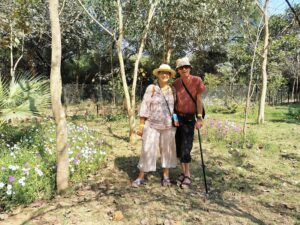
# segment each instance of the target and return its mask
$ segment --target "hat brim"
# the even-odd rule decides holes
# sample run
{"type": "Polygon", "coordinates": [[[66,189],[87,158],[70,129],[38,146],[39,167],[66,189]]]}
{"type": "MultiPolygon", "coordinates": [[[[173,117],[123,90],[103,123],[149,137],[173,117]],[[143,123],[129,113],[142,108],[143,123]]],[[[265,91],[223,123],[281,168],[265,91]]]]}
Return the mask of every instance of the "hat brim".
{"type": "Polygon", "coordinates": [[[176,73],[176,71],[171,69],[166,69],[158,68],[153,70],[153,74],[154,76],[158,76],[158,73],[162,71],[171,73],[171,77],[175,77],[176,73]]]}

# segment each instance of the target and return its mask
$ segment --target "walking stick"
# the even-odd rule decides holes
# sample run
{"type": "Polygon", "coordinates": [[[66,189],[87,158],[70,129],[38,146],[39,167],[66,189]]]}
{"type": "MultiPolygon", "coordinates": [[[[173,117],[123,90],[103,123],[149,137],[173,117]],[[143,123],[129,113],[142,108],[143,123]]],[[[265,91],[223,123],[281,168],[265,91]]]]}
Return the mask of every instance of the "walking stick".
{"type": "Polygon", "coordinates": [[[203,174],[204,181],[205,187],[206,196],[208,193],[208,191],[206,179],[205,166],[203,157],[203,153],[201,141],[200,129],[198,129],[198,135],[199,143],[201,158],[201,163],[203,174]]]}

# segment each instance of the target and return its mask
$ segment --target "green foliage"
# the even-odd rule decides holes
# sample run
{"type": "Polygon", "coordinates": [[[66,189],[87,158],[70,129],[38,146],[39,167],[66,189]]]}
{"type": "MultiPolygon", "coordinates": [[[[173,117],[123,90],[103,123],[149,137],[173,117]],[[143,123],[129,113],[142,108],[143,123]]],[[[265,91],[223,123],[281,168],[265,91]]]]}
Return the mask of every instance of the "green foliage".
{"type": "Polygon", "coordinates": [[[0,122],[6,122],[10,120],[27,118],[31,116],[36,116],[41,115],[42,112],[49,107],[50,101],[50,95],[49,82],[41,76],[34,76],[28,73],[24,73],[19,75],[17,79],[9,84],[7,82],[3,82],[0,78],[0,122]]]}
{"type": "Polygon", "coordinates": [[[218,86],[221,82],[220,78],[217,76],[213,74],[209,73],[205,73],[205,77],[204,81],[206,86],[210,88],[214,88],[218,86]]]}
{"type": "Polygon", "coordinates": [[[107,122],[111,122],[115,121],[124,120],[126,117],[126,115],[122,113],[108,113],[110,114],[106,114],[104,117],[104,120],[107,122]]]}
{"type": "Polygon", "coordinates": [[[300,106],[299,104],[297,105],[290,105],[288,109],[288,115],[293,117],[294,119],[299,120],[300,120],[300,106]]]}
{"type": "Polygon", "coordinates": [[[239,104],[235,103],[237,102],[227,100],[226,104],[219,104],[215,102],[215,104],[211,104],[209,107],[209,111],[213,112],[214,113],[232,114],[236,113],[239,109],[239,104]]]}
{"type": "MultiPolygon", "coordinates": [[[[17,127],[6,125],[0,128],[1,138],[0,145],[1,149],[0,156],[0,190],[1,207],[8,209],[13,206],[20,204],[26,204],[41,198],[48,198],[52,197],[55,191],[56,158],[55,141],[55,127],[53,122],[46,120],[40,124],[24,125],[17,127]]],[[[69,140],[70,174],[71,182],[77,182],[85,179],[88,173],[94,172],[98,169],[108,150],[108,146],[105,145],[96,132],[90,130],[85,126],[77,126],[71,123],[68,126],[69,140]]]]}

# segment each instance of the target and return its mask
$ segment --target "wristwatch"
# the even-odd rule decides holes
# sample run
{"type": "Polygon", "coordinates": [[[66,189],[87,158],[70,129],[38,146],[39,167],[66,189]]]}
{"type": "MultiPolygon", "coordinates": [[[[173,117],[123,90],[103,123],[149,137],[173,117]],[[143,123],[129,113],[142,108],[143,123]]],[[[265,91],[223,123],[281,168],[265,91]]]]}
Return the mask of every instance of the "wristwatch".
{"type": "Polygon", "coordinates": [[[197,114],[196,118],[199,119],[203,119],[202,114],[197,114]]]}

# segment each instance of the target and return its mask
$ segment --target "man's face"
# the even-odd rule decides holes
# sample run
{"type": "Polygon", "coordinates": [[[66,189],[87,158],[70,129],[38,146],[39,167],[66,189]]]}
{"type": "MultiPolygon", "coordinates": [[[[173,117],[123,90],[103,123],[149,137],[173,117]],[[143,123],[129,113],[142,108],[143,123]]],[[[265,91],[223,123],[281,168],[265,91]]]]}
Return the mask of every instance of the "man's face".
{"type": "Polygon", "coordinates": [[[179,73],[181,77],[185,77],[190,75],[191,67],[187,65],[177,68],[177,72],[179,73]]]}

